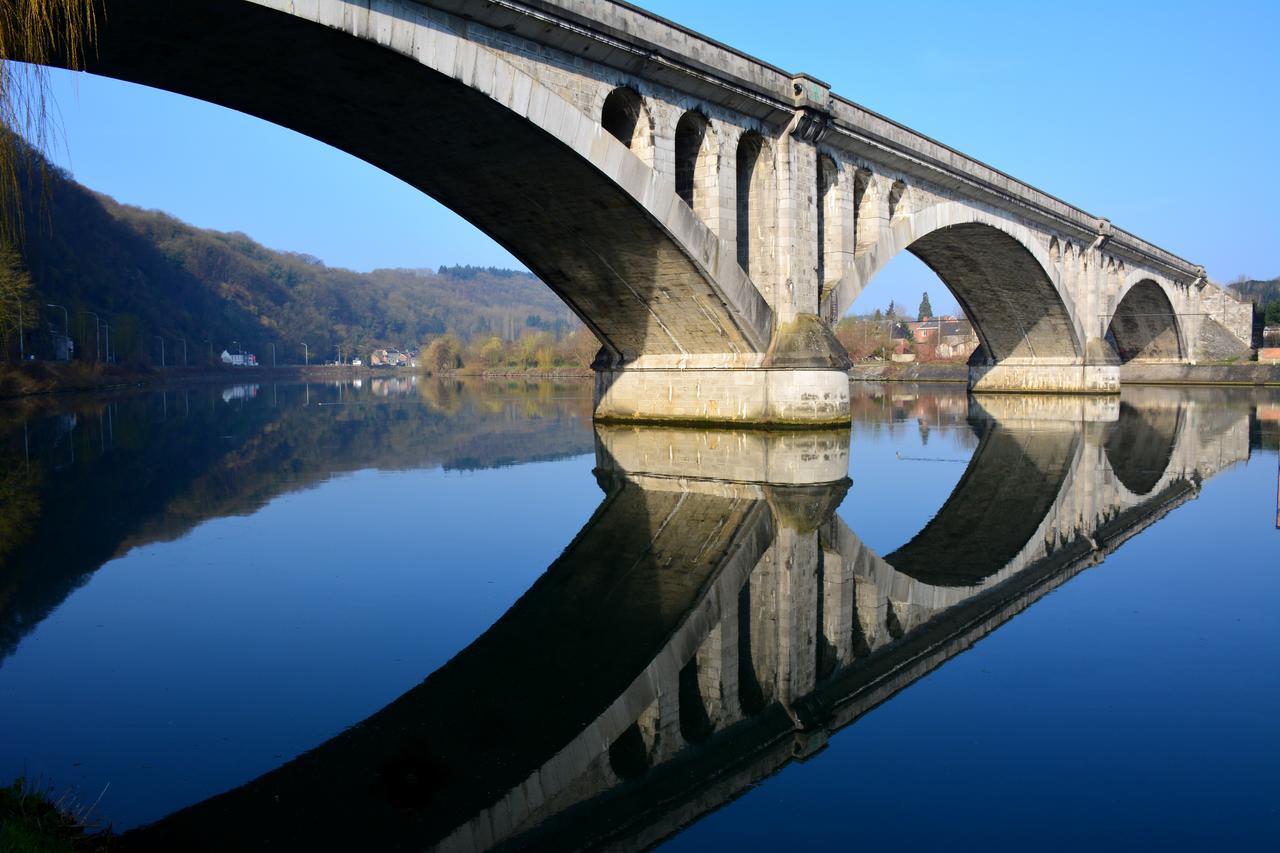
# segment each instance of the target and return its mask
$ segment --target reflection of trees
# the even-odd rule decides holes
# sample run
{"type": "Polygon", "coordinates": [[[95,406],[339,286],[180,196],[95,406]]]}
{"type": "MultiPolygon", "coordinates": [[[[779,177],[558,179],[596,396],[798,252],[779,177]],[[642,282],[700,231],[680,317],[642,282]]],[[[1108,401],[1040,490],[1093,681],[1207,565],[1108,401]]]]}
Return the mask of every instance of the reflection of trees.
{"type": "Polygon", "coordinates": [[[964,427],[953,433],[962,445],[968,447],[976,446],[977,438],[968,428],[967,420],[969,412],[968,394],[963,385],[946,383],[923,384],[909,383],[882,383],[863,382],[855,384],[854,392],[850,396],[853,427],[896,434],[905,426],[914,427],[926,443],[930,428],[964,427]]]}
{"type": "Polygon", "coordinates": [[[33,532],[35,520],[40,516],[40,490],[41,470],[24,465],[24,460],[17,454],[0,455],[0,566],[5,565],[6,557],[29,539],[33,532]]]}
{"type": "MultiPolygon", "coordinates": [[[[586,453],[592,450],[589,389],[561,384],[541,393],[536,383],[449,382],[435,397],[448,405],[424,405],[412,397],[389,399],[347,390],[343,406],[315,406],[322,388],[312,388],[309,408],[304,386],[284,386],[261,393],[256,400],[224,403],[217,388],[202,387],[157,393],[135,393],[111,398],[109,413],[101,397],[44,412],[48,415],[75,412],[77,428],[59,433],[50,416],[29,421],[33,437],[30,480],[24,480],[21,454],[14,465],[0,456],[0,568],[5,605],[0,612],[0,658],[103,563],[137,545],[176,538],[210,518],[251,513],[279,494],[305,488],[341,473],[369,468],[404,470],[424,468],[479,469],[586,453]],[[524,400],[538,397],[538,418],[525,417],[524,400]]],[[[23,419],[0,413],[0,448],[22,448],[23,419]]]]}

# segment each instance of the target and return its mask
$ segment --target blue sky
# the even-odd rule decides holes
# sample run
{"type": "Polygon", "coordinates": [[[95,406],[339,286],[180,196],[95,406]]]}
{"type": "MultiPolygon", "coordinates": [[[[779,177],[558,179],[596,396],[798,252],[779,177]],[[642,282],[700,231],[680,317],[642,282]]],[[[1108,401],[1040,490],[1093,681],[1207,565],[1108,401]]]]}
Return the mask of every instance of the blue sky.
{"type": "MultiPolygon", "coordinates": [[[[1201,264],[1218,280],[1280,275],[1275,209],[1280,190],[1274,158],[1280,131],[1280,55],[1273,40],[1280,27],[1279,3],[1079,2],[1067,6],[1022,2],[876,4],[816,1],[779,5],[758,0],[690,3],[646,0],[644,7],[792,72],[805,71],[831,83],[835,91],[1201,264]]],[[[199,226],[243,231],[271,247],[315,254],[330,264],[361,270],[463,263],[518,267],[504,250],[431,199],[361,161],[289,131],[227,110],[154,90],[94,77],[55,72],[52,79],[64,127],[63,146],[54,156],[87,185],[127,203],[161,209],[199,226]]],[[[927,268],[907,256],[886,269],[854,308],[860,311],[896,299],[914,309],[924,288],[939,311],[955,306],[927,268]]]]}

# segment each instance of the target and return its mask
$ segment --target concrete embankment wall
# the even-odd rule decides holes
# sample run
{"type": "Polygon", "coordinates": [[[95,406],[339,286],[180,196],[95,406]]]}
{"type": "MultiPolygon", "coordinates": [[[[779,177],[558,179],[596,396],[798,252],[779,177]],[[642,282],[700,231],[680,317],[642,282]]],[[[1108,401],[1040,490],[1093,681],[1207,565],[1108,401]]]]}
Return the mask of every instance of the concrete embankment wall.
{"type": "Polygon", "coordinates": [[[1199,384],[1222,385],[1280,385],[1280,364],[1273,363],[1243,362],[1231,364],[1205,365],[1139,363],[1131,362],[1120,367],[1121,384],[1199,384]]]}

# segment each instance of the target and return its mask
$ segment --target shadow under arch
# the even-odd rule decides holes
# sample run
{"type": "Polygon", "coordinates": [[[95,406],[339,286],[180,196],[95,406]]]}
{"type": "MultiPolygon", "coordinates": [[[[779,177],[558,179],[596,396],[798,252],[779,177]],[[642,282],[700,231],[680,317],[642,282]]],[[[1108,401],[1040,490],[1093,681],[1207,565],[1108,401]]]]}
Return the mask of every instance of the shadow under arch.
{"type": "Polygon", "coordinates": [[[355,12],[330,0],[307,3],[238,3],[198,0],[169,5],[136,0],[104,0],[96,53],[88,57],[88,71],[189,96],[250,114],[323,142],[374,165],[440,201],[506,248],[558,294],[601,340],[612,362],[627,362],[645,354],[764,353],[772,327],[772,311],[732,259],[721,259],[718,239],[653,171],[595,120],[488,49],[461,37],[442,13],[395,0],[355,12]],[[379,32],[363,32],[362,14],[396,34],[379,42],[379,32]]]}
{"type": "Polygon", "coordinates": [[[1180,360],[1185,357],[1187,351],[1182,330],[1172,303],[1164,289],[1155,280],[1143,278],[1130,286],[1119,301],[1110,320],[1106,335],[1122,362],[1149,360],[1180,360]]]}
{"type": "Polygon", "coordinates": [[[955,489],[933,519],[906,544],[884,557],[884,561],[903,574],[937,587],[975,586],[1004,569],[1031,542],[1055,504],[1072,469],[1084,432],[1066,421],[1027,428],[1009,426],[971,413],[970,424],[980,436],[980,443],[955,489]]]}
{"type": "Polygon", "coordinates": [[[1059,288],[1057,268],[1029,230],[954,201],[895,218],[881,232],[875,243],[864,249],[860,238],[858,255],[830,294],[823,312],[834,318],[843,314],[883,267],[901,251],[909,251],[929,267],[956,298],[975,329],[987,358],[995,362],[1011,359],[1035,358],[1077,362],[1084,356],[1082,328],[1059,288]]]}
{"type": "Polygon", "coordinates": [[[1150,494],[1164,477],[1174,453],[1182,427],[1184,412],[1181,406],[1136,407],[1128,402],[1121,400],[1118,420],[1107,425],[1104,441],[1104,448],[1108,463],[1122,485],[1134,495],[1143,496],[1150,494]]]}

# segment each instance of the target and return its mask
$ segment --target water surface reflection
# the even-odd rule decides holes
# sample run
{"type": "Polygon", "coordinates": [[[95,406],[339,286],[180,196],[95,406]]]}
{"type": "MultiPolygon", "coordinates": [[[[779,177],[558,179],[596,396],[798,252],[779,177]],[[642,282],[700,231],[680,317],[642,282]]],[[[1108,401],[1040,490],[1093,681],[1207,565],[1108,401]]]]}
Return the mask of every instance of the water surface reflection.
{"type": "MultiPolygon", "coordinates": [[[[789,765],[821,753],[833,734],[953,657],[1201,492],[1203,482],[1248,457],[1260,434],[1253,397],[1145,389],[1114,398],[969,396],[953,390],[872,389],[857,400],[852,433],[661,429],[590,425],[587,398],[568,391],[433,383],[429,388],[270,389],[280,408],[264,406],[265,389],[211,400],[196,429],[155,429],[153,396],[106,402],[41,420],[38,473],[21,477],[37,509],[7,521],[27,542],[0,556],[8,581],[4,610],[8,651],[104,560],[142,542],[181,536],[206,519],[253,512],[280,493],[329,478],[337,470],[500,465],[590,451],[600,504],[559,556],[490,626],[422,682],[373,715],[265,775],[136,830],[129,843],[156,849],[243,849],[247,846],[483,849],[502,845],[570,849],[598,846],[645,847],[672,835],[789,765]],[[864,432],[912,424],[926,446],[929,431],[949,430],[971,455],[942,506],[899,546],[879,554],[857,531],[875,533],[881,516],[836,514],[852,485],[847,474],[864,432]],[[79,491],[78,517],[104,502],[118,507],[81,546],[63,545],[67,567],[46,577],[39,567],[80,517],[55,519],[38,507],[60,505],[79,491]],[[57,483],[59,453],[93,466],[65,489],[57,483]],[[95,452],[69,416],[94,425],[105,416],[104,439],[95,452]],[[412,394],[412,407],[374,402],[412,394]],[[327,408],[332,417],[298,416],[327,408]]],[[[526,499],[555,499],[555,482],[526,499]]]]}

